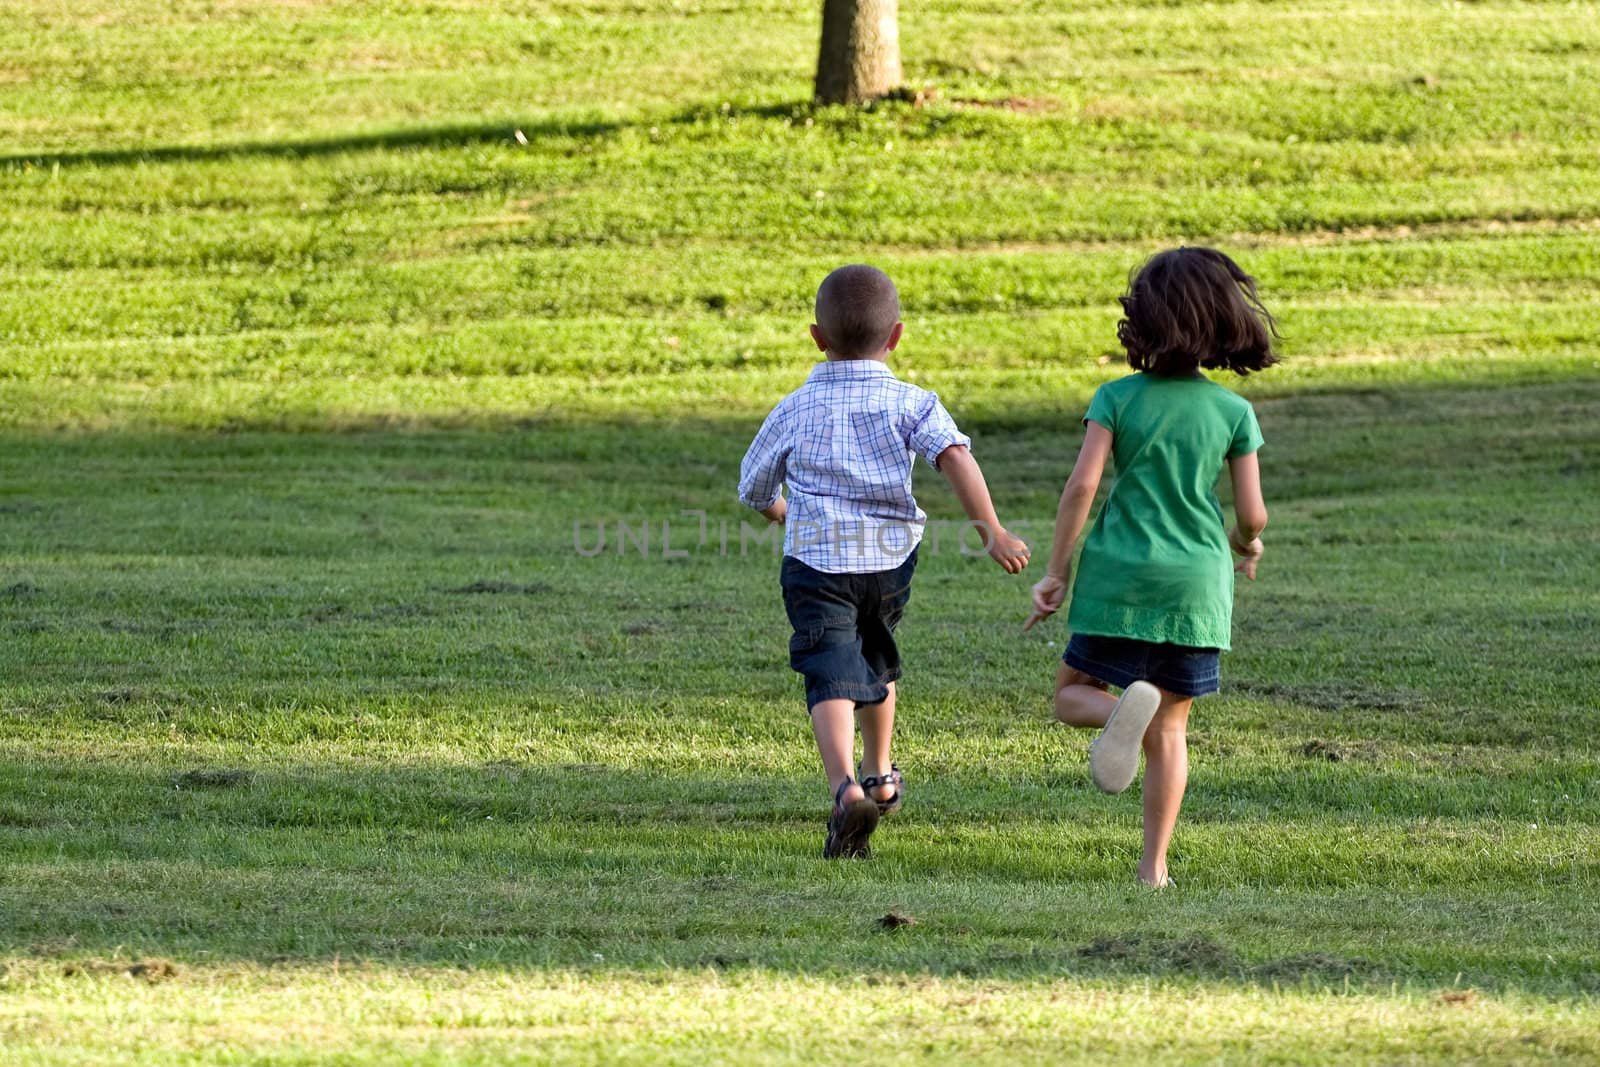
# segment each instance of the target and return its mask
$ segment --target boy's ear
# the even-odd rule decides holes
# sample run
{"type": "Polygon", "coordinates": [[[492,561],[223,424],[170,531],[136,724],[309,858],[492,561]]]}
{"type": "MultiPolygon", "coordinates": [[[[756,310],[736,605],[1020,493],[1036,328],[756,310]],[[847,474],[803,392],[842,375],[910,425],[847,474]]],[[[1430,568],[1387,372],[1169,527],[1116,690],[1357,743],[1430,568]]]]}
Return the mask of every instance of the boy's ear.
{"type": "Polygon", "coordinates": [[[904,326],[903,321],[895,324],[888,339],[885,347],[885,351],[892,351],[895,349],[902,338],[904,326]]]}
{"type": "Polygon", "coordinates": [[[810,334],[819,351],[827,352],[829,345],[827,339],[817,324],[812,324],[809,329],[810,334]]]}

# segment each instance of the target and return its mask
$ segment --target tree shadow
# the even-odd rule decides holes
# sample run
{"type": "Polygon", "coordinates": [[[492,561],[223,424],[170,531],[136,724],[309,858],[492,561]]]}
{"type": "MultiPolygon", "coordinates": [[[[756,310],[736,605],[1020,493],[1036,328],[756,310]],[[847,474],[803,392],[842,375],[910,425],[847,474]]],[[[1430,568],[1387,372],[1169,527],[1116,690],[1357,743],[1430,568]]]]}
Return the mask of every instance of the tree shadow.
{"type": "MultiPolygon", "coordinates": [[[[1193,975],[1249,983],[1374,977],[1593,991],[1593,968],[1569,946],[1594,943],[1595,857],[1570,850],[1573,834],[1592,824],[1592,658],[1569,577],[1594,550],[1570,501],[1600,470],[1589,417],[1600,383],[1572,381],[1517,386],[1368,389],[1286,396],[1263,404],[1282,570],[1253,602],[1230,673],[1241,691],[1207,706],[1227,721],[1198,753],[1185,825],[1210,870],[1169,895],[1129,887],[1137,814],[1129,799],[1100,799],[1035,743],[1053,651],[993,630],[1022,588],[998,583],[985,559],[929,558],[906,639],[917,686],[900,720],[907,738],[979,737],[982,750],[917,751],[916,803],[889,825],[872,864],[822,864],[820,801],[785,653],[773,563],[576,558],[567,525],[574,516],[666,514],[729,495],[752,419],[484,421],[422,431],[5,433],[0,510],[16,562],[1,582],[0,952],[69,959],[117,952],[268,962],[356,957],[457,965],[770,968],[833,973],[1193,975]],[[624,733],[635,765],[560,764],[552,753],[624,733]],[[508,747],[532,737],[545,761],[446,762],[508,747]],[[1317,724],[1319,746],[1285,731],[1289,711],[1317,724]],[[890,931],[878,923],[893,911],[919,920],[890,931]],[[1477,581],[1489,566],[1515,589],[1477,581]],[[1242,772],[1227,745],[1248,748],[1242,772]]],[[[1063,401],[1021,402],[978,438],[991,486],[1048,516],[1082,427],[1063,401]]],[[[923,485],[929,510],[955,515],[945,492],[923,485]]]]}
{"type": "Polygon", "coordinates": [[[599,120],[551,121],[529,123],[511,121],[428,126],[325,138],[230,143],[213,145],[179,145],[139,148],[8,154],[0,157],[0,166],[31,164],[39,167],[88,165],[111,166],[177,162],[203,162],[249,158],[305,158],[378,151],[464,147],[494,143],[515,143],[518,131],[531,143],[560,138],[600,138],[616,132],[623,124],[599,120]]]}
{"type": "Polygon", "coordinates": [[[688,125],[744,117],[763,119],[802,119],[813,110],[809,101],[748,107],[693,106],[663,117],[627,121],[592,118],[521,120],[513,118],[490,122],[433,125],[321,138],[237,142],[212,145],[177,145],[134,148],[43,152],[14,152],[0,156],[0,167],[30,164],[37,167],[111,166],[266,158],[306,159],[337,155],[417,149],[447,149],[489,144],[534,145],[557,140],[590,140],[608,137],[627,129],[666,125],[688,125]]]}
{"type": "MultiPolygon", "coordinates": [[[[625,970],[743,968],[819,974],[860,972],[1023,978],[1072,976],[1185,977],[1254,985],[1466,980],[1482,988],[1534,985],[1557,995],[1600,991],[1600,983],[1573,948],[1594,932],[1559,899],[1527,899],[1492,932],[1480,925],[1487,890],[1444,885],[1406,887],[1414,909],[1427,907],[1429,922],[1394,914],[1392,877],[1341,887],[1295,880],[1262,884],[1239,868],[1161,896],[1128,885],[1120,845],[1132,826],[1089,816],[1068,842],[1017,851],[1022,836],[1046,833],[1056,816],[1024,815],[1020,824],[968,827],[957,797],[924,797],[923,811],[885,825],[874,860],[831,864],[819,858],[821,820],[811,783],[779,777],[730,794],[721,775],[579,765],[466,764],[257,766],[127,765],[53,757],[0,763],[8,798],[0,810],[0,846],[8,874],[0,886],[0,954],[69,960],[160,958],[276,964],[366,959],[408,965],[625,970]],[[1269,906],[1276,917],[1271,938],[1239,933],[1230,917],[1269,906]],[[1348,925],[1334,938],[1324,926],[1327,902],[1337,900],[1348,925]]],[[[1364,823],[1371,833],[1392,833],[1418,814],[1400,811],[1364,823]]]]}

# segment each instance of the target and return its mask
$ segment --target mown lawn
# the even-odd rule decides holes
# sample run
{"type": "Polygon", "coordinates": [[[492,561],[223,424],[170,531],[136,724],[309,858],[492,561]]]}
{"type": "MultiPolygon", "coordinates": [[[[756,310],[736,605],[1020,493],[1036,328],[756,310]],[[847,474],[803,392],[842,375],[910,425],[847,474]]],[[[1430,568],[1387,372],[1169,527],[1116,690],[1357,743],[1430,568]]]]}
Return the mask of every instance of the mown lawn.
{"type": "MultiPolygon", "coordinates": [[[[907,75],[936,96],[859,113],[806,107],[816,16],[811,4],[107,2],[21,0],[0,14],[0,1063],[975,1062],[1522,1062],[1600,1058],[1600,661],[1596,661],[1600,446],[1600,4],[906,4],[907,75]],[[911,796],[864,865],[818,861],[824,793],[786,647],[771,546],[740,546],[736,464],[763,411],[806,373],[810,292],[829,266],[866,258],[900,281],[910,330],[896,367],[940,393],[976,441],[1002,513],[1042,545],[1092,387],[1113,375],[1117,287],[1148,252],[1183,240],[1219,243],[1255,271],[1283,326],[1285,365],[1242,384],[1260,411],[1271,527],[1261,581],[1241,589],[1224,693],[1196,711],[1191,788],[1173,851],[1177,893],[1136,892],[1137,796],[1103,797],[1086,780],[1085,737],[1050,725],[1047,696],[1061,625],[1019,635],[1027,584],[945,543],[925,556],[907,625],[899,750],[911,796]],[[651,528],[650,551],[616,547],[616,520],[651,528]]],[[[958,514],[936,475],[918,493],[938,519],[958,514]]]]}

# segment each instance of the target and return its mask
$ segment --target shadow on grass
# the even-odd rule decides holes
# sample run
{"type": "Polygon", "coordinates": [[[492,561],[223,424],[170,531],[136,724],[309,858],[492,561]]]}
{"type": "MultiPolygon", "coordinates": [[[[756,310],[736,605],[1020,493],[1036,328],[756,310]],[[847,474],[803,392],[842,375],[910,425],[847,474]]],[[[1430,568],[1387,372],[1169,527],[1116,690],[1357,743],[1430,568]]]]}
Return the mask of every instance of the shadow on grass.
{"type": "Polygon", "coordinates": [[[884,826],[874,860],[831,864],[819,859],[820,819],[805,784],[771,778],[730,794],[726,777],[586,766],[238,767],[178,764],[138,768],[54,758],[0,763],[7,801],[0,811],[1,907],[0,954],[83,960],[152,957],[273,964],[346,958],[429,965],[614,969],[741,967],[807,972],[1034,977],[1068,975],[1173,976],[1258,984],[1465,980],[1484,988],[1523,986],[1564,993],[1600,990],[1579,949],[1596,934],[1596,913],[1576,887],[1594,884],[1594,862],[1572,873],[1565,892],[1549,891],[1546,874],[1521,886],[1438,877],[1471,858],[1442,839],[1411,860],[1382,852],[1382,838],[1415,821],[1416,809],[1365,822],[1382,862],[1361,864],[1359,845],[1336,857],[1337,825],[1316,836],[1321,862],[1347,866],[1345,885],[1331,885],[1245,844],[1266,822],[1240,823],[1180,891],[1158,895],[1129,885],[1131,818],[1111,822],[1089,815],[977,827],[966,825],[955,797],[935,798],[884,826]],[[1337,934],[1326,926],[1331,901],[1342,915],[1337,934]],[[1396,912],[1393,898],[1403,892],[1413,906],[1396,912]]]}
{"type": "MultiPolygon", "coordinates": [[[[5,434],[0,505],[14,573],[0,583],[0,739],[0,952],[66,957],[137,953],[264,961],[366,956],[415,962],[591,968],[750,967],[859,973],[1197,975],[1231,981],[1342,981],[1347,975],[1593,990],[1593,964],[1572,947],[1599,940],[1595,858],[1580,849],[1594,822],[1592,791],[1527,761],[1559,739],[1570,772],[1592,748],[1592,648],[1573,626],[1595,545],[1579,536],[1600,456],[1592,428],[1595,382],[1289,396],[1263,405],[1275,530],[1290,548],[1239,656],[1246,697],[1228,708],[1281,745],[1281,759],[1202,748],[1179,847],[1194,848],[1182,893],[1156,895],[1131,889],[1136,806],[975,759],[915,771],[915,804],[888,826],[872,864],[824,865],[816,786],[738,760],[777,737],[756,718],[796,713],[710,701],[782,671],[781,632],[752,652],[753,603],[780,621],[770,565],[666,580],[658,563],[606,558],[586,570],[559,529],[560,563],[528,567],[529,521],[726,500],[752,426],[747,420],[493,423],[441,432],[5,434]],[[673,754],[670,772],[600,766],[356,764],[386,724],[425,745],[471,754],[523,733],[536,744],[606,732],[673,754]],[[445,694],[452,687],[541,697],[547,706],[489,699],[472,712],[519,711],[491,724],[419,712],[429,729],[409,730],[373,693],[445,694]],[[1309,706],[1338,738],[1379,736],[1383,748],[1292,748],[1282,726],[1284,704],[1309,706]],[[182,696],[284,686],[288,663],[307,695],[287,710],[243,701],[187,707],[182,696]],[[1406,723],[1437,741],[1501,743],[1507,755],[1406,756],[1406,723]],[[1462,711],[1534,710],[1541,733],[1513,736],[1462,711]],[[172,762],[227,751],[240,765],[118,762],[117,751],[151,752],[156,738],[172,762]],[[878,924],[891,911],[919,920],[889,931],[878,924]],[[344,757],[349,769],[289,762],[344,757]],[[1515,589],[1477,581],[1491,567],[1515,589]]],[[[1036,695],[1045,664],[1008,659],[1014,641],[989,625],[997,608],[956,563],[930,559],[918,608],[940,603],[953,620],[920,636],[920,664],[948,722],[919,726],[908,700],[906,730],[1017,730],[992,701],[981,720],[963,698],[976,679],[1036,695]]],[[[1004,500],[1051,508],[1080,431],[1076,420],[1022,408],[980,442],[987,473],[1004,500]]],[[[925,484],[925,500],[953,515],[943,490],[925,484]]]]}
{"type": "Polygon", "coordinates": [[[31,164],[38,166],[121,166],[147,163],[204,162],[259,157],[303,158],[377,151],[463,147],[485,144],[514,144],[517,130],[531,143],[558,138],[600,138],[616,132],[622,125],[612,121],[584,120],[525,123],[509,120],[502,122],[432,126],[326,138],[205,145],[182,145],[30,154],[21,152],[0,157],[0,166],[31,164]]]}
{"type": "Polygon", "coordinates": [[[203,162],[261,157],[311,158],[334,155],[416,149],[445,149],[487,144],[538,144],[552,140],[595,139],[611,136],[625,129],[665,125],[689,125],[744,116],[765,119],[801,119],[811,111],[810,103],[799,102],[727,110],[703,106],[688,108],[667,116],[629,122],[592,118],[523,121],[511,116],[502,121],[416,127],[332,137],[201,145],[182,145],[35,153],[16,152],[0,156],[0,167],[28,164],[36,166],[119,166],[154,163],[203,162]]]}

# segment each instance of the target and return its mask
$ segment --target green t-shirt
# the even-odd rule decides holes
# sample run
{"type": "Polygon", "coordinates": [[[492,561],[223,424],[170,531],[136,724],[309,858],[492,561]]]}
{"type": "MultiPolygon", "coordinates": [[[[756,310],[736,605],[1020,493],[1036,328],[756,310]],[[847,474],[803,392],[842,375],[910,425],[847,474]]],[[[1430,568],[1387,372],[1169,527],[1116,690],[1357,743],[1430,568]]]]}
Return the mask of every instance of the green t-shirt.
{"type": "Polygon", "coordinates": [[[1227,459],[1257,451],[1263,442],[1254,412],[1247,400],[1201,375],[1168,379],[1141,371],[1098,388],[1085,418],[1111,431],[1116,477],[1108,497],[1085,542],[1079,559],[1068,620],[1072,632],[1208,648],[1230,648],[1234,573],[1222,512],[1214,487],[1227,459]]]}

